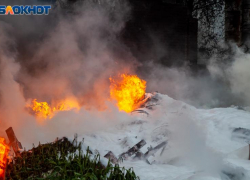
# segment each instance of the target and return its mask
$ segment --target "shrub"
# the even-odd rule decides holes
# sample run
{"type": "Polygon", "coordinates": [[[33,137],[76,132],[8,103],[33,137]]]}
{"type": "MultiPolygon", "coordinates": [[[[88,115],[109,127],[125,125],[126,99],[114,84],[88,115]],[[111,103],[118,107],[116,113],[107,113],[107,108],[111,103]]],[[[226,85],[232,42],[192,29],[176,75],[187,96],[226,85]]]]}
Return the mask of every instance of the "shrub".
{"type": "Polygon", "coordinates": [[[8,163],[6,174],[6,179],[9,180],[76,180],[135,180],[140,179],[135,174],[132,168],[128,169],[122,168],[117,165],[113,166],[109,161],[107,166],[104,166],[100,161],[100,154],[94,155],[88,148],[85,153],[83,153],[82,146],[82,142],[78,143],[76,136],[72,143],[66,138],[60,139],[53,143],[41,144],[39,143],[38,147],[33,147],[31,150],[22,152],[20,157],[15,157],[13,161],[8,163]]]}

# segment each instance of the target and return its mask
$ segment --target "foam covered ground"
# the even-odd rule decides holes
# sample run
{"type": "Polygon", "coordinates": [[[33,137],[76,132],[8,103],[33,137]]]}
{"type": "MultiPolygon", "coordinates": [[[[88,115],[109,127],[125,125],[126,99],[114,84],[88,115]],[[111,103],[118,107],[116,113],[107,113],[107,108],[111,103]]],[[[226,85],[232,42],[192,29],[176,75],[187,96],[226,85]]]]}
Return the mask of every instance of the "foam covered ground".
{"type": "MultiPolygon", "coordinates": [[[[250,129],[250,112],[233,108],[198,109],[183,102],[175,100],[166,95],[155,93],[146,95],[152,99],[144,106],[131,114],[132,118],[126,122],[117,125],[111,126],[107,129],[94,134],[85,134],[84,137],[85,146],[89,146],[100,153],[102,157],[109,151],[112,151],[117,157],[144,138],[147,143],[141,150],[144,154],[150,146],[154,147],[162,142],[167,141],[167,145],[165,149],[160,149],[155,155],[150,157],[148,161],[142,160],[135,160],[132,158],[122,161],[121,166],[128,168],[132,167],[141,180],[216,180],[223,179],[227,180],[231,179],[238,180],[250,179],[250,161],[247,160],[249,155],[249,150],[247,142],[243,140],[232,139],[232,132],[234,128],[243,128],[250,129]]],[[[108,161],[103,158],[102,161],[108,161]]]]}

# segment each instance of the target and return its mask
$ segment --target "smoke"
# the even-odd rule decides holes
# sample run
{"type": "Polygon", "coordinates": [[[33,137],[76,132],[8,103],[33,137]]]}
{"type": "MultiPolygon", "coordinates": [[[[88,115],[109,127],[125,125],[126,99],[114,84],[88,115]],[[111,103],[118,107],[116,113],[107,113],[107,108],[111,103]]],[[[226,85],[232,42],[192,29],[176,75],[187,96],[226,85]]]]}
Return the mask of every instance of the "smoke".
{"type": "Polygon", "coordinates": [[[195,117],[185,113],[185,115],[181,115],[178,118],[171,120],[170,124],[172,133],[171,138],[171,144],[169,149],[165,155],[165,159],[168,163],[173,165],[180,166],[187,165],[188,167],[192,167],[203,173],[210,174],[214,176],[218,176],[223,167],[223,155],[215,151],[207,146],[207,137],[206,130],[203,123],[199,123],[195,117]]]}
{"type": "Polygon", "coordinates": [[[223,79],[229,83],[232,93],[237,96],[241,96],[244,100],[244,104],[248,106],[250,105],[250,97],[249,92],[250,88],[249,83],[250,73],[248,69],[248,68],[250,64],[250,58],[249,54],[242,52],[244,51],[236,46],[234,51],[235,51],[234,55],[232,57],[232,62],[227,66],[215,66],[214,63],[210,63],[209,69],[214,75],[223,79]]]}
{"type": "MultiPolygon", "coordinates": [[[[74,11],[60,8],[59,4],[51,10],[49,16],[0,16],[0,136],[5,136],[4,132],[10,125],[14,128],[19,138],[24,140],[26,146],[39,140],[48,141],[58,136],[69,135],[79,132],[92,132],[118,122],[118,119],[128,118],[126,114],[119,115],[116,109],[106,101],[109,97],[109,77],[121,73],[135,73],[139,64],[130,51],[121,41],[120,34],[123,30],[127,21],[131,18],[131,8],[127,1],[100,1],[101,4],[89,0],[72,7],[74,11]],[[77,98],[82,108],[79,113],[71,112],[60,112],[52,119],[47,121],[42,124],[38,124],[34,117],[25,110],[25,106],[30,100],[35,98],[39,101],[51,102],[53,100],[60,100],[72,96],[77,98]],[[30,132],[26,133],[28,128],[30,132]]],[[[224,67],[211,60],[208,68],[195,73],[187,64],[180,68],[163,66],[160,61],[144,62],[137,73],[147,81],[147,92],[157,91],[188,103],[197,107],[212,107],[238,105],[250,105],[249,86],[247,82],[249,75],[247,67],[249,66],[249,55],[237,50],[233,63],[224,67]]],[[[151,58],[160,59],[167,56],[168,52],[175,49],[164,49],[162,36],[158,37],[148,31],[149,35],[152,40],[152,51],[148,50],[146,54],[151,58]]],[[[6,1],[2,4],[41,4],[40,1],[6,1]]]]}
{"type": "MultiPolygon", "coordinates": [[[[147,92],[157,91],[188,103],[197,107],[227,107],[233,105],[250,105],[249,83],[250,73],[248,69],[250,65],[250,56],[235,47],[235,54],[228,58],[233,59],[232,63],[222,65],[216,57],[209,60],[208,67],[194,73],[193,69],[186,64],[181,67],[167,67],[162,65],[160,61],[145,61],[138,71],[139,64],[130,52],[129,48],[122,43],[119,36],[130,17],[130,5],[125,1],[104,1],[100,4],[85,0],[74,8],[74,13],[61,9],[59,5],[52,10],[50,16],[0,16],[0,136],[6,137],[5,131],[8,127],[12,126],[18,138],[26,148],[30,148],[33,143],[44,143],[53,141],[57,137],[67,136],[72,138],[75,133],[81,134],[93,134],[97,131],[103,130],[132,118],[129,114],[121,112],[109,101],[109,77],[122,73],[136,73],[147,81],[147,92]],[[50,102],[63,99],[68,97],[75,97],[82,107],[79,112],[71,111],[59,112],[52,118],[41,123],[25,109],[26,104],[35,98],[39,101],[50,102]]],[[[216,174],[221,170],[222,157],[206,146],[206,137],[204,125],[197,125],[193,117],[180,117],[169,122],[173,133],[171,148],[174,155],[180,155],[182,161],[190,162],[199,169],[216,174]]],[[[147,58],[162,59],[169,57],[167,52],[175,50],[164,48],[163,38],[149,32],[152,39],[152,50],[145,49],[147,58]]],[[[1,4],[40,4],[40,1],[11,1],[7,0],[1,4]]],[[[175,162],[168,161],[171,156],[171,150],[161,159],[170,164],[175,162]]]]}
{"type": "Polygon", "coordinates": [[[147,71],[142,73],[142,77],[147,81],[147,92],[157,91],[161,93],[169,95],[169,96],[182,101],[199,108],[206,108],[223,107],[238,106],[242,107],[250,105],[249,90],[249,82],[248,84],[249,74],[248,69],[250,61],[250,56],[244,52],[234,44],[232,44],[228,53],[219,56],[215,54],[212,58],[208,59],[206,65],[194,67],[188,65],[184,65],[180,67],[167,67],[154,61],[145,63],[144,66],[147,71]]]}
{"type": "Polygon", "coordinates": [[[236,61],[233,63],[232,67],[228,70],[231,76],[232,91],[235,93],[240,94],[247,98],[248,102],[250,102],[250,95],[249,93],[250,87],[249,83],[250,75],[248,67],[250,67],[250,56],[249,54],[245,54],[241,56],[243,57],[237,57],[236,61]]]}
{"type": "MultiPolygon", "coordinates": [[[[6,136],[5,131],[8,127],[12,126],[18,136],[22,141],[26,147],[30,147],[33,142],[42,142],[51,141],[57,137],[66,136],[72,136],[76,133],[93,133],[98,130],[106,128],[110,125],[119,122],[124,117],[129,118],[127,114],[119,112],[112,104],[107,102],[109,98],[109,77],[122,73],[133,73],[136,61],[125,46],[121,43],[118,36],[129,17],[130,8],[128,2],[105,1],[100,4],[90,1],[85,1],[72,7],[75,12],[68,12],[67,9],[61,9],[59,5],[53,8],[48,16],[5,16],[0,19],[0,121],[0,136],[6,136]],[[77,113],[73,111],[67,112],[60,112],[52,119],[40,124],[36,121],[35,117],[29,114],[25,108],[26,104],[35,98],[39,101],[45,101],[50,102],[56,100],[61,100],[68,97],[75,97],[83,108],[77,113]],[[105,109],[107,111],[96,111],[105,109]]],[[[22,4],[41,4],[41,1],[26,1],[22,4]]],[[[18,1],[5,1],[10,5],[21,3],[18,1]]]]}
{"type": "MultiPolygon", "coordinates": [[[[9,38],[7,33],[10,28],[10,27],[5,24],[1,22],[0,25],[0,40],[1,38],[0,45],[0,111],[1,117],[0,115],[1,129],[6,129],[10,125],[7,123],[14,123],[18,125],[20,123],[16,121],[16,120],[20,118],[20,114],[22,114],[22,109],[19,107],[22,107],[26,104],[22,95],[21,88],[15,80],[15,76],[18,71],[21,67],[15,61],[16,54],[14,48],[13,49],[14,44],[14,40],[11,38],[9,38]],[[14,109],[15,113],[12,113],[14,109]]],[[[5,134],[3,130],[0,133],[1,135],[5,134]]]]}
{"type": "Polygon", "coordinates": [[[83,135],[93,135],[100,130],[104,131],[109,128],[120,124],[125,122],[131,119],[130,115],[126,113],[122,113],[115,107],[111,104],[108,103],[109,111],[90,111],[83,108],[78,112],[71,111],[59,112],[51,119],[41,124],[36,122],[33,116],[26,117],[25,124],[22,128],[18,127],[14,129],[19,138],[26,148],[30,148],[32,145],[32,143],[38,144],[38,142],[45,143],[49,142],[53,142],[57,137],[66,137],[73,138],[74,134],[83,135]]]}
{"type": "Polygon", "coordinates": [[[74,95],[81,100],[80,104],[91,104],[94,100],[93,104],[97,104],[98,100],[101,105],[105,101],[99,98],[103,97],[106,99],[108,87],[108,78],[115,73],[123,71],[125,66],[129,69],[133,69],[129,65],[125,65],[124,61],[131,57],[126,57],[124,49],[116,37],[124,25],[125,17],[115,16],[111,20],[108,7],[91,4],[86,1],[79,10],[79,14],[59,17],[55,20],[57,25],[44,35],[40,40],[39,44],[33,49],[29,48],[25,51],[29,52],[36,51],[27,60],[23,60],[20,72],[18,76],[18,80],[20,84],[25,87],[24,93],[26,98],[37,98],[40,100],[50,101],[52,97],[60,99],[70,95],[74,95]],[[117,52],[124,53],[122,58],[117,57],[117,52]]]}
{"type": "Polygon", "coordinates": [[[202,67],[200,72],[194,72],[190,67],[186,66],[179,68],[172,67],[174,68],[165,67],[159,64],[150,64],[150,73],[149,73],[143,77],[147,80],[147,92],[156,91],[161,93],[166,94],[174,98],[185,102],[199,108],[225,107],[241,104],[242,100],[241,97],[234,95],[226,81],[217,76],[213,76],[209,71],[202,67]]]}

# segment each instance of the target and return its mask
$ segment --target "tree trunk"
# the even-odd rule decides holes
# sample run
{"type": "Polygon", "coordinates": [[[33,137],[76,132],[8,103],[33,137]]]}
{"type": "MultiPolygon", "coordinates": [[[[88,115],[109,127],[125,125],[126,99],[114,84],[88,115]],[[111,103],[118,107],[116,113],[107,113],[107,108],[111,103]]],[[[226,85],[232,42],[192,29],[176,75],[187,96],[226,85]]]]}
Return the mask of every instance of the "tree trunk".
{"type": "Polygon", "coordinates": [[[250,41],[249,43],[250,39],[250,0],[243,0],[242,5],[242,43],[245,47],[246,52],[250,52],[250,41]]]}

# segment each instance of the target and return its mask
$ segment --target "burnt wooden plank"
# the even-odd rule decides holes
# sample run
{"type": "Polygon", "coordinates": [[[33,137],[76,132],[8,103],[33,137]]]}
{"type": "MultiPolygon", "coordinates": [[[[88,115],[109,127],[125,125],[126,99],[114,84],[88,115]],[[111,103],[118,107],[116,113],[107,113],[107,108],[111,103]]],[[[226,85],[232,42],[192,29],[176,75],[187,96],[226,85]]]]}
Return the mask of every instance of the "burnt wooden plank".
{"type": "Polygon", "coordinates": [[[19,149],[22,149],[23,148],[21,144],[16,137],[15,133],[14,132],[12,127],[9,127],[6,131],[6,133],[10,142],[9,141],[9,145],[13,148],[13,150],[17,156],[21,154],[20,153],[19,149]]]}
{"type": "Polygon", "coordinates": [[[120,158],[123,159],[128,159],[126,158],[130,157],[139,151],[141,147],[142,148],[145,144],[146,146],[146,141],[144,140],[142,140],[139,142],[127,151],[123,153],[119,156],[119,160],[120,158]]]}
{"type": "Polygon", "coordinates": [[[136,160],[140,160],[144,159],[144,154],[142,152],[138,151],[135,155],[133,159],[136,160]]]}
{"type": "Polygon", "coordinates": [[[108,159],[114,164],[118,164],[118,160],[115,155],[114,155],[112,151],[109,151],[104,157],[108,159]]]}

